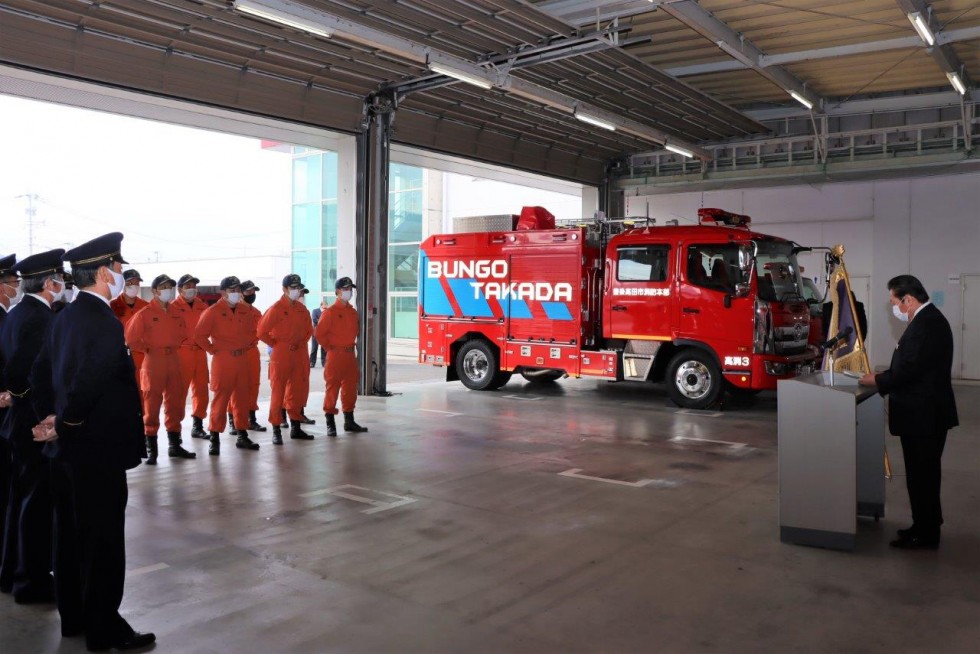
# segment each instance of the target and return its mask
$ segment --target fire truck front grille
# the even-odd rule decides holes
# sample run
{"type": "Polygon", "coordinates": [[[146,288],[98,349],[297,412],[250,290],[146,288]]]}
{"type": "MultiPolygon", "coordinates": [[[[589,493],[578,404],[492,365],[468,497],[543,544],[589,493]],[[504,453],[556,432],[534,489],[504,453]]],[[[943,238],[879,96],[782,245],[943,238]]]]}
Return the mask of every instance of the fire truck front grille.
{"type": "Polygon", "coordinates": [[[783,355],[790,355],[799,354],[805,352],[808,344],[809,327],[805,325],[795,325],[775,329],[774,349],[776,354],[783,355]]]}

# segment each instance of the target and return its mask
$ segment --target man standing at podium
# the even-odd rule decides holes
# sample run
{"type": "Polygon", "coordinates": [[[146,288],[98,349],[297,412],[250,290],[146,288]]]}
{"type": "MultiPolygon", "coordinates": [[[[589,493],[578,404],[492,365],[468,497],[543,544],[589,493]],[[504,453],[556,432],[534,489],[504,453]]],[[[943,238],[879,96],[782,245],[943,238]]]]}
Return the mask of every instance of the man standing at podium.
{"type": "Polygon", "coordinates": [[[893,354],[889,369],[876,375],[870,373],[861,378],[860,383],[867,386],[876,386],[880,394],[889,396],[889,430],[901,438],[906,472],[906,480],[913,518],[913,526],[898,530],[898,538],[889,544],[893,547],[904,549],[937,549],[940,542],[940,528],[943,522],[940,499],[941,479],[941,459],[948,430],[959,424],[951,380],[951,370],[953,355],[953,340],[949,322],[931,301],[921,282],[912,275],[900,275],[888,281],[892,311],[896,319],[909,323],[893,354]]]}

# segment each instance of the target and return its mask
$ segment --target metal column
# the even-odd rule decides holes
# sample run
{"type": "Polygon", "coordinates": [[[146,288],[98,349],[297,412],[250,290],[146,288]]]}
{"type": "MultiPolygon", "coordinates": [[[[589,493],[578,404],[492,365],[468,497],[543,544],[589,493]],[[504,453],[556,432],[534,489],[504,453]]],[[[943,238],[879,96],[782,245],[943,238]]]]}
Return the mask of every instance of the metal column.
{"type": "Polygon", "coordinates": [[[358,391],[360,395],[386,395],[387,317],[388,206],[390,137],[396,102],[394,94],[381,92],[365,99],[365,113],[361,131],[356,138],[357,152],[356,205],[357,291],[355,304],[361,320],[359,340],[359,355],[360,377],[358,391]]]}

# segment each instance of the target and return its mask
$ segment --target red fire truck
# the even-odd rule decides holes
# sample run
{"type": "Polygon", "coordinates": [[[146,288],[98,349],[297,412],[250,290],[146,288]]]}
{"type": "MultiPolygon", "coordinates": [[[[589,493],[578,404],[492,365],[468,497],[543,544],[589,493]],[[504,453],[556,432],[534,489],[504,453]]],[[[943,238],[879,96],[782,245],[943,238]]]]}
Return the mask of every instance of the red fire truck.
{"type": "Polygon", "coordinates": [[[715,404],[726,387],[733,392],[748,394],[776,387],[776,381],[812,369],[816,354],[808,346],[809,316],[792,242],[751,231],[749,217],[715,209],[701,209],[697,226],[669,226],[598,220],[594,224],[556,229],[541,208],[525,208],[525,214],[545,216],[543,228],[433,235],[421,244],[419,267],[420,363],[447,367],[447,380],[458,380],[472,390],[493,390],[507,383],[516,371],[530,381],[554,381],[564,376],[588,376],[620,381],[664,381],[671,400],[683,408],[704,409],[715,404]]]}

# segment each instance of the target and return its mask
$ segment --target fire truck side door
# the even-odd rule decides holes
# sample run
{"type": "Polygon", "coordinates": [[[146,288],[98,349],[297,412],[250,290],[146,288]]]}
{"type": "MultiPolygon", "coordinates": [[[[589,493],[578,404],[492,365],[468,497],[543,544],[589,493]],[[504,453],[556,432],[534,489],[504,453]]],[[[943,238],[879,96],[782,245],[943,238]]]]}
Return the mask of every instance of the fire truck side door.
{"type": "Polygon", "coordinates": [[[671,281],[673,274],[669,244],[632,243],[622,243],[615,248],[608,272],[610,281],[606,297],[607,334],[610,338],[669,340],[671,336],[671,281]]]}

